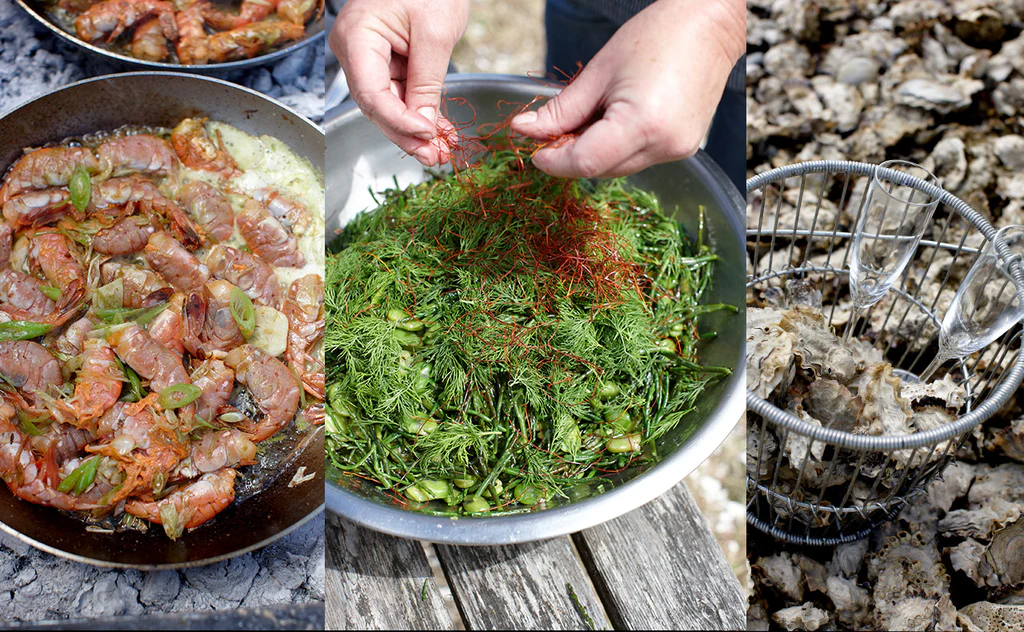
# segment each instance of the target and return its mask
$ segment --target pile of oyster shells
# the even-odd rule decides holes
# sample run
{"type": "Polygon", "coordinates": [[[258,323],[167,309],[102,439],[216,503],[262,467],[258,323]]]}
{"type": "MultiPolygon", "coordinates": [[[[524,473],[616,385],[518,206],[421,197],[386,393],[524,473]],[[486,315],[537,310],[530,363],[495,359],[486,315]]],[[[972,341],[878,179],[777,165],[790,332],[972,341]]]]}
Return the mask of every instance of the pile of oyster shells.
{"type": "MultiPolygon", "coordinates": [[[[747,108],[748,176],[799,161],[818,159],[853,160],[875,164],[898,157],[920,163],[939,177],[943,186],[986,216],[996,227],[1024,223],[1024,0],[748,0],[747,108]]],[[[876,529],[869,538],[830,550],[784,546],[751,530],[748,543],[753,583],[750,605],[750,629],[866,629],[967,630],[1020,629],[1024,621],[1024,397],[1020,394],[970,436],[952,466],[895,520],[876,529]]],[[[889,309],[883,305],[868,326],[877,333],[896,334],[916,350],[927,346],[935,333],[928,323],[907,321],[895,332],[882,320],[889,309]]],[[[953,279],[940,294],[922,297],[943,313],[970,261],[932,263],[927,273],[953,279]]],[[[822,209],[849,227],[853,211],[825,199],[822,209]]],[[[849,304],[841,298],[832,325],[845,324],[849,304]]],[[[748,226],[756,228],[758,201],[754,195],[748,203],[748,226]]]]}

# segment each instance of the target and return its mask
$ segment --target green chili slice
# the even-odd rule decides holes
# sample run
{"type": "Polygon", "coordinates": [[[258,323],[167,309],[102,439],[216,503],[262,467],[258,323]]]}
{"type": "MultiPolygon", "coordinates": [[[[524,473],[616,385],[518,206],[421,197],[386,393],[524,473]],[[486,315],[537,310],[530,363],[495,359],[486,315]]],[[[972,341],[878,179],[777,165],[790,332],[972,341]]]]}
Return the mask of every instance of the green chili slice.
{"type": "Polygon", "coordinates": [[[84,211],[89,203],[91,195],[91,180],[88,173],[84,167],[80,166],[75,168],[70,178],[69,187],[71,202],[79,211],[84,211]]]}
{"type": "Polygon", "coordinates": [[[51,300],[56,301],[60,298],[61,294],[60,288],[53,286],[40,286],[40,290],[45,296],[51,300]]]}
{"type": "Polygon", "coordinates": [[[42,336],[51,330],[53,326],[50,324],[39,323],[28,321],[7,321],[0,324],[0,342],[26,340],[42,336]]]}
{"type": "Polygon", "coordinates": [[[99,462],[99,457],[92,457],[83,462],[68,475],[58,486],[58,491],[65,493],[71,492],[75,495],[78,495],[85,491],[94,482],[99,462]]]}
{"type": "Polygon", "coordinates": [[[125,322],[132,321],[140,325],[146,325],[169,306],[169,302],[164,302],[155,306],[146,308],[121,308],[99,309],[94,311],[95,315],[106,324],[112,325],[121,324],[125,322]]]}
{"type": "Polygon", "coordinates": [[[165,388],[159,395],[158,401],[162,408],[167,409],[175,409],[194,402],[203,392],[200,388],[190,384],[177,384],[165,388]]]}
{"type": "Polygon", "coordinates": [[[123,363],[119,358],[115,356],[115,360],[124,377],[124,380],[127,384],[127,390],[123,391],[121,399],[129,403],[140,401],[145,395],[140,378],[136,372],[129,366],[123,363]]]}
{"type": "Polygon", "coordinates": [[[233,317],[243,335],[248,338],[253,332],[255,328],[255,311],[251,300],[239,287],[232,287],[230,294],[230,310],[233,317]]]}

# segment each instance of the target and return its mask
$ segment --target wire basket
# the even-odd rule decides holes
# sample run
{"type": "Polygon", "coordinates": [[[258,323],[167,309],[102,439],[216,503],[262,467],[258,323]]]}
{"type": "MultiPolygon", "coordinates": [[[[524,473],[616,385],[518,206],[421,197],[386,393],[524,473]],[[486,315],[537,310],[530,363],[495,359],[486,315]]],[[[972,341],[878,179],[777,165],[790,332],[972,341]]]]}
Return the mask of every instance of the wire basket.
{"type": "MultiPolygon", "coordinates": [[[[1018,324],[998,340],[952,367],[949,374],[965,390],[966,401],[950,424],[910,434],[867,435],[811,424],[748,391],[747,523],[780,540],[796,544],[832,546],[864,537],[876,526],[891,519],[945,469],[972,430],[995,413],[1016,390],[1024,373],[1024,356],[1019,353],[1021,332],[1018,324]],[[798,453],[803,455],[798,468],[789,463],[798,453]]],[[[863,207],[866,192],[877,166],[847,161],[810,161],[776,169],[747,180],[747,303],[782,289],[788,280],[809,281],[822,291],[822,315],[840,334],[848,316],[848,243],[863,207]]],[[[874,343],[897,373],[921,371],[935,354],[940,322],[961,280],[986,242],[994,239],[997,231],[981,214],[950,193],[904,173],[885,169],[879,175],[941,198],[936,213],[905,270],[882,300],[866,311],[855,332],[874,343]]],[[[1000,239],[995,250],[1007,264],[1020,300],[1024,301],[1024,279],[1019,260],[1000,239]]]]}

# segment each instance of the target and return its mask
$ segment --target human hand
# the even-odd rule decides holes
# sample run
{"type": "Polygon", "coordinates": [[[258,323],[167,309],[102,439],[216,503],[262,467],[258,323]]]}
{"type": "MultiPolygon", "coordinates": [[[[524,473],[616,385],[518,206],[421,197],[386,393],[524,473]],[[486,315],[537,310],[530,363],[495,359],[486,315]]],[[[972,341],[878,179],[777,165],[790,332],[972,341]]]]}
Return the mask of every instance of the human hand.
{"type": "Polygon", "coordinates": [[[447,163],[450,158],[449,146],[437,135],[437,129],[452,129],[451,123],[438,114],[443,86],[452,51],[468,24],[469,0],[437,0],[433,2],[418,0],[348,0],[339,13],[329,37],[329,45],[338,58],[347,79],[352,97],[363,112],[392,142],[427,166],[447,163]]]}
{"type": "Polygon", "coordinates": [[[573,132],[579,135],[564,142],[554,142],[536,152],[532,162],[550,175],[566,177],[610,177],[629,175],[654,164],[690,157],[695,154],[713,116],[731,70],[745,49],[745,6],[742,0],[658,0],[625,23],[575,78],[560,94],[535,111],[521,114],[512,120],[513,131],[538,140],[552,140],[573,132]]]}

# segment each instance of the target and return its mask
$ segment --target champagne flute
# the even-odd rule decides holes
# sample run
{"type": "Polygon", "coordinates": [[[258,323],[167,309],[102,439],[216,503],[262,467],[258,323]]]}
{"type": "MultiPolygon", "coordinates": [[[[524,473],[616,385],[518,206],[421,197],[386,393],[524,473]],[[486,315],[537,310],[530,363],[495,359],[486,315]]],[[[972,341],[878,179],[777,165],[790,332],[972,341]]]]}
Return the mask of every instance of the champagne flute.
{"type": "Polygon", "coordinates": [[[849,342],[856,324],[866,309],[877,303],[897,280],[913,256],[938,203],[940,191],[937,178],[921,166],[907,161],[894,160],[884,162],[876,168],[866,195],[866,199],[855,229],[849,281],[854,310],[845,330],[843,341],[849,342]],[[911,185],[911,178],[915,178],[935,188],[931,193],[911,185]]]}
{"type": "Polygon", "coordinates": [[[920,376],[919,380],[926,383],[944,362],[950,359],[960,359],[982,349],[1004,334],[1024,317],[1024,309],[1019,300],[1016,286],[1008,269],[1008,261],[1002,259],[994,247],[1001,239],[1018,258],[1024,251],[1024,226],[1010,225],[999,230],[994,241],[986,243],[957,292],[941,323],[936,356],[920,376]]]}

